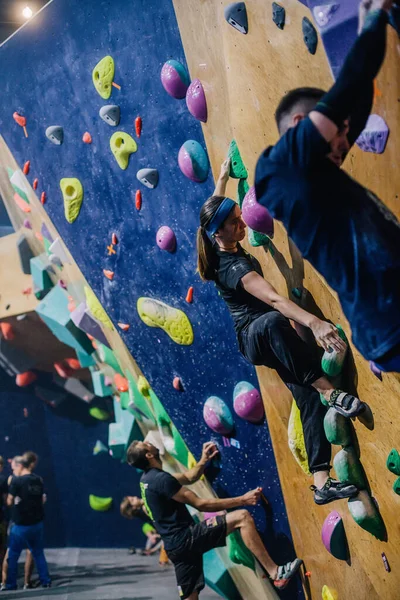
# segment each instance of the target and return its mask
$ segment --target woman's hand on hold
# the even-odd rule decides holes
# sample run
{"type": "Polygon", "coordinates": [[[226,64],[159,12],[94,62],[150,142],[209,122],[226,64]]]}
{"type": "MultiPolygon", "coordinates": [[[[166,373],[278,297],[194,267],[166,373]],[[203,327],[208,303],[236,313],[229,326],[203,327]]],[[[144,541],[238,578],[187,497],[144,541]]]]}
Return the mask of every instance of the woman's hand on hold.
{"type": "Polygon", "coordinates": [[[338,352],[344,351],[346,347],[345,342],[341,339],[335,326],[327,322],[317,318],[316,318],[311,322],[310,328],[318,344],[322,346],[324,350],[330,352],[334,350],[338,352]]]}
{"type": "Polygon", "coordinates": [[[248,506],[253,506],[257,505],[260,500],[262,492],[262,489],[263,488],[259,487],[255,489],[248,492],[242,496],[243,505],[248,506]]]}
{"type": "Polygon", "coordinates": [[[228,158],[222,163],[220,173],[219,179],[224,182],[227,183],[229,179],[230,175],[229,176],[230,170],[230,159],[228,158]]]}

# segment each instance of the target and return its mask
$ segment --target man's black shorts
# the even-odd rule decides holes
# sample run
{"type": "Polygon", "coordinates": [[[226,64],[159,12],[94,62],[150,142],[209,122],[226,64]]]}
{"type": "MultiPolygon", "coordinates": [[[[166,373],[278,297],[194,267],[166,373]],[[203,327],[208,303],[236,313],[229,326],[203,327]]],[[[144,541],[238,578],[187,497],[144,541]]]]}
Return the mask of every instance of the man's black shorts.
{"type": "Polygon", "coordinates": [[[226,519],[225,515],[210,517],[205,521],[194,525],[188,528],[186,539],[180,547],[172,550],[168,550],[168,556],[174,565],[179,593],[182,600],[186,599],[195,591],[201,591],[205,585],[203,570],[203,554],[214,548],[218,547],[225,546],[227,532],[226,519]]]}

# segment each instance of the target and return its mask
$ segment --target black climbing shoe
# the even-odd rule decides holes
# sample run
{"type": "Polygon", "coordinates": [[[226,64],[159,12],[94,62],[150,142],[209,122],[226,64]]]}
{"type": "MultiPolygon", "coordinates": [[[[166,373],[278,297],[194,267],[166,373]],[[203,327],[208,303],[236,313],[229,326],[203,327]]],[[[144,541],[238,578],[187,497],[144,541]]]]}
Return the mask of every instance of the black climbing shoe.
{"type": "Polygon", "coordinates": [[[297,572],[303,563],[302,559],[295,559],[294,561],[286,563],[285,565],[278,566],[278,571],[277,576],[275,580],[273,580],[274,586],[278,589],[284,589],[288,585],[290,581],[297,572]]]}
{"type": "Polygon", "coordinates": [[[328,401],[330,407],[334,408],[340,414],[345,417],[355,417],[365,410],[365,406],[364,403],[354,396],[335,388],[332,392],[330,397],[328,401]]]}
{"type": "Polygon", "coordinates": [[[321,505],[327,504],[335,500],[355,497],[359,491],[356,486],[344,483],[329,478],[321,489],[320,489],[313,485],[309,487],[314,493],[314,500],[316,504],[321,505]]]}

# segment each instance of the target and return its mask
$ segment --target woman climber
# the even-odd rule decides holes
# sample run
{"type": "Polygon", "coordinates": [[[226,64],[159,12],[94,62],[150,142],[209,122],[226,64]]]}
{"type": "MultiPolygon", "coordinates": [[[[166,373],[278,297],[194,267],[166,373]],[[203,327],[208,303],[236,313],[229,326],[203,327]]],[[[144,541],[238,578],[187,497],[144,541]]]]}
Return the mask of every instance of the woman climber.
{"type": "Polygon", "coordinates": [[[224,195],[229,177],[230,161],[226,160],[221,167],[221,171],[214,193],[203,205],[200,212],[200,225],[197,236],[198,258],[198,269],[202,279],[213,281],[225,302],[233,319],[240,351],[247,360],[254,365],[262,365],[275,369],[292,393],[300,411],[310,470],[314,478],[314,499],[317,504],[324,504],[339,499],[353,497],[359,492],[355,486],[340,483],[329,477],[330,467],[331,447],[325,436],[323,421],[326,411],[320,400],[319,393],[327,403],[345,417],[353,417],[365,410],[365,405],[357,398],[334,387],[323,374],[317,344],[309,345],[304,342],[291,325],[289,319],[303,326],[310,328],[317,342],[327,351],[335,350],[339,352],[344,351],[344,344],[335,327],[304,310],[288,299],[280,295],[264,277],[259,261],[243,249],[240,243],[245,237],[245,226],[238,204],[224,195]]]}

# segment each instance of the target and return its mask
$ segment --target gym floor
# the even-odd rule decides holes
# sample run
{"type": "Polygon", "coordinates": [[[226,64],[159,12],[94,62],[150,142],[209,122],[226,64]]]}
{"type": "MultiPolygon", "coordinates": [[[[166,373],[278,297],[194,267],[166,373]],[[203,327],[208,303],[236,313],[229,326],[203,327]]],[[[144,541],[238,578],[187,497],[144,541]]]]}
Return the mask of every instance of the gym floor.
{"type": "MultiPolygon", "coordinates": [[[[138,555],[130,555],[127,549],[86,549],[64,548],[47,550],[46,554],[53,583],[52,588],[45,590],[39,588],[22,591],[23,580],[22,575],[23,566],[20,562],[19,591],[4,592],[0,595],[1,599],[29,598],[51,600],[179,600],[173,566],[160,568],[158,561],[158,555],[151,557],[145,557],[138,555]]],[[[220,597],[207,587],[201,594],[201,600],[215,600],[220,597]]],[[[34,572],[33,581],[38,578],[34,572]]]]}

